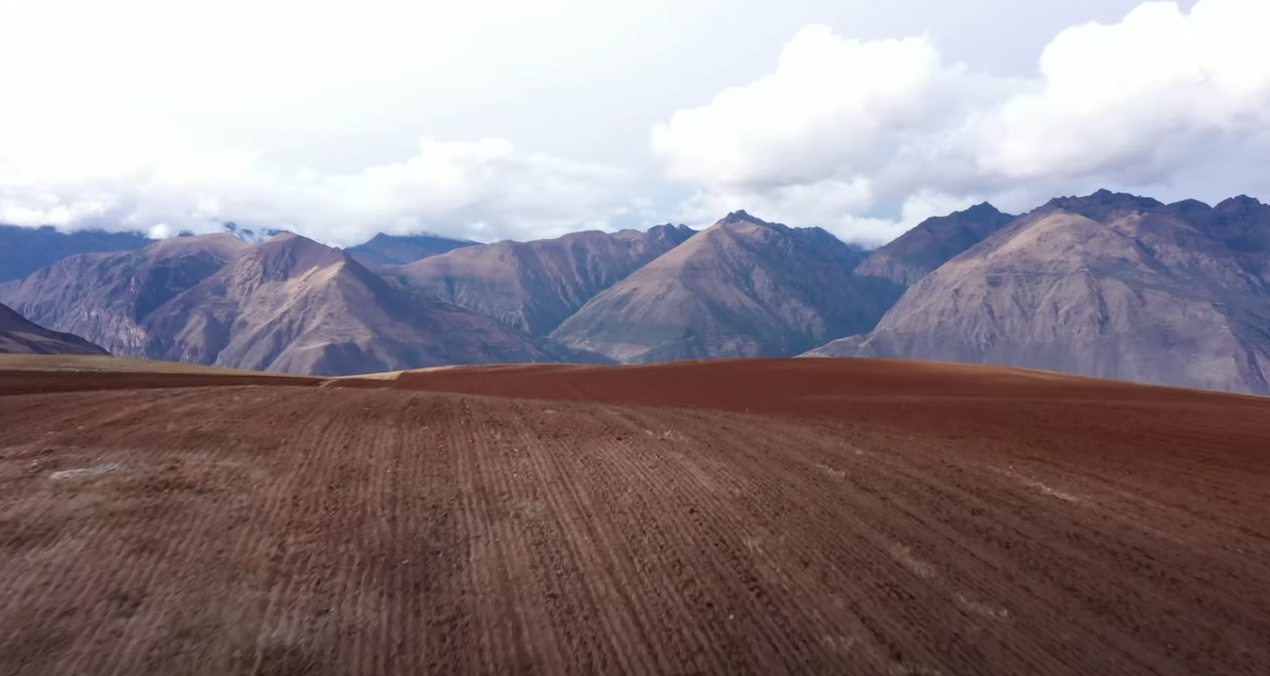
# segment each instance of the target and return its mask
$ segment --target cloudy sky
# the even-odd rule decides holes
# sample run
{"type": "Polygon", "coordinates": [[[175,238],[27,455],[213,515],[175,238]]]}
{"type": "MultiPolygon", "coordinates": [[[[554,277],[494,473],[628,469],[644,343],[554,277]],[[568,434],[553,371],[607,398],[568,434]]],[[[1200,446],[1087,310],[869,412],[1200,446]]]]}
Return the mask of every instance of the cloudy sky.
{"type": "Polygon", "coordinates": [[[703,226],[735,208],[793,225],[820,225],[850,241],[878,245],[923,218],[988,199],[1003,209],[1024,211],[1057,194],[1083,194],[1104,186],[1172,200],[1190,196],[1212,202],[1243,192],[1270,201],[1270,0],[1201,0],[1197,2],[940,0],[812,1],[703,0],[447,2],[31,2],[0,0],[0,222],[168,232],[216,229],[221,221],[294,230],[336,245],[355,244],[375,234],[425,231],[486,241],[550,236],[582,228],[643,227],[668,220],[703,226]]]}

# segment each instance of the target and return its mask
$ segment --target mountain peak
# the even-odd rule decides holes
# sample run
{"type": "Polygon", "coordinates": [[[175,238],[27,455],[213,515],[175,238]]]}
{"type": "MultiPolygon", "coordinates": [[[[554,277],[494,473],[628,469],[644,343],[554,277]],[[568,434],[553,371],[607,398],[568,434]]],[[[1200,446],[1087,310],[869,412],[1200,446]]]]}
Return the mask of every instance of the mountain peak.
{"type": "Polygon", "coordinates": [[[426,258],[398,268],[393,273],[414,289],[492,316],[533,336],[544,336],[596,295],[633,272],[676,248],[696,233],[690,228],[667,224],[651,227],[645,232],[629,229],[610,234],[595,230],[571,233],[557,238],[519,242],[509,240],[456,250],[441,256],[426,258]]]}
{"type": "Polygon", "coordinates": [[[1129,193],[1115,192],[1105,189],[1100,189],[1086,196],[1065,196],[1053,198],[1040,208],[1048,210],[1060,209],[1095,220],[1100,220],[1114,213],[1130,211],[1143,211],[1163,207],[1163,203],[1153,198],[1137,196],[1129,193]]]}
{"type": "Polygon", "coordinates": [[[986,201],[948,215],[927,218],[899,237],[877,249],[855,270],[856,274],[887,279],[901,286],[909,286],[948,261],[987,238],[1015,219],[1013,215],[1004,213],[986,201]]]}
{"type": "Polygon", "coordinates": [[[657,225],[652,227],[647,230],[647,236],[654,238],[665,238],[677,244],[682,243],[696,234],[696,230],[685,225],[666,223],[667,224],[657,225]]]}
{"type": "Polygon", "coordinates": [[[898,294],[899,288],[855,277],[851,271],[860,263],[861,253],[821,228],[795,228],[764,222],[744,212],[732,212],[715,224],[596,295],[550,334],[551,340],[568,348],[596,353],[622,363],[644,363],[667,360],[788,356],[797,354],[831,336],[851,335],[871,328],[898,294]]]}
{"type": "Polygon", "coordinates": [[[1218,203],[1214,209],[1225,213],[1244,212],[1265,206],[1262,202],[1255,198],[1243,194],[1228,198],[1218,203]]]}
{"type": "Polygon", "coordinates": [[[452,243],[457,247],[461,245],[476,245],[481,243],[473,240],[451,238],[429,232],[422,232],[397,235],[380,232],[362,245],[400,243],[433,243],[437,242],[452,243]]]}
{"type": "Polygon", "coordinates": [[[481,244],[471,240],[461,240],[425,232],[416,234],[402,235],[393,235],[379,233],[369,240],[361,244],[347,248],[346,253],[363,263],[374,266],[406,265],[430,257],[447,253],[455,250],[481,244]]]}
{"type": "Polygon", "coordinates": [[[285,279],[313,268],[323,268],[350,260],[348,256],[342,251],[294,233],[287,232],[276,235],[265,242],[256,246],[247,255],[269,271],[271,279],[285,279]]]}
{"type": "Polygon", "coordinates": [[[726,215],[720,222],[747,222],[762,225],[770,225],[770,224],[749,214],[744,210],[737,210],[726,215]]]}
{"type": "Polygon", "coordinates": [[[1003,213],[993,205],[985,201],[967,208],[957,213],[962,213],[967,215],[979,217],[984,216],[998,215],[1003,213]]]}

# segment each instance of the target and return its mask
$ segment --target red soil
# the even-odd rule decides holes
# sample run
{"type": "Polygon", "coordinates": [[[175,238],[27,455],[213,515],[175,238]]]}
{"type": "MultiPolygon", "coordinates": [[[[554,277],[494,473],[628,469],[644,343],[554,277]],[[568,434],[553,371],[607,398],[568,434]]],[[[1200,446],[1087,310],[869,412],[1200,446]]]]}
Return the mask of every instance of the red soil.
{"type": "Polygon", "coordinates": [[[71,391],[121,374],[0,374],[0,391],[60,390],[0,398],[0,674],[507,674],[511,673],[1262,674],[1270,666],[1270,400],[1152,388],[1001,370],[890,362],[799,360],[685,364],[633,368],[515,367],[430,371],[390,381],[336,381],[336,387],[208,385],[198,377],[163,382],[176,388],[71,391]],[[55,472],[100,467],[101,474],[55,472]]]}

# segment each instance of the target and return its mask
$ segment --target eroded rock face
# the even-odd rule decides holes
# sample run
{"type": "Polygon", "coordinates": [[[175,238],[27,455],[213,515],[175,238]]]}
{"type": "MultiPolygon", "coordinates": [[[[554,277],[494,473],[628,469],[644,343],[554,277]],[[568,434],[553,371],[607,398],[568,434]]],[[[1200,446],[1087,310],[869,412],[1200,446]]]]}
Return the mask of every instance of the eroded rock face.
{"type": "Polygon", "coordinates": [[[864,257],[863,251],[843,243],[820,228],[792,228],[762,221],[744,212],[735,212],[596,296],[551,334],[551,340],[573,349],[594,352],[625,364],[675,360],[794,355],[833,336],[868,330],[900,293],[897,286],[884,279],[857,277],[851,273],[864,257]]]}
{"type": "Polygon", "coordinates": [[[914,284],[870,333],[837,340],[810,352],[809,356],[891,357],[1005,365],[1176,386],[1270,394],[1270,286],[1265,279],[1270,208],[1247,198],[1223,202],[1215,209],[1194,201],[1169,205],[1129,195],[1101,191],[1084,198],[1058,198],[1005,227],[914,284]]]}
{"type": "Polygon", "coordinates": [[[686,226],[661,225],[644,232],[629,230],[612,233],[592,231],[574,233],[555,239],[520,242],[507,241],[458,249],[445,254],[424,259],[390,272],[410,287],[490,316],[532,336],[545,336],[596,295],[690,238],[696,232],[686,226]]]}

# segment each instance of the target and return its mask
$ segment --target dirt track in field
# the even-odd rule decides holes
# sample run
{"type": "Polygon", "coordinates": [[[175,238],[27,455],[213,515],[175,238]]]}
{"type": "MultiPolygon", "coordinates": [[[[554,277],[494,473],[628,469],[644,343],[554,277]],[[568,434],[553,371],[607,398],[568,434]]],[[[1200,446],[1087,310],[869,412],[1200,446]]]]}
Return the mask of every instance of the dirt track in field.
{"type": "Polygon", "coordinates": [[[0,673],[9,674],[956,674],[1263,674],[1270,665],[1270,400],[1138,387],[1008,371],[916,364],[798,360],[631,368],[547,367],[443,370],[372,383],[340,381],[325,387],[206,385],[203,380],[171,381],[175,388],[68,391],[103,374],[0,375],[0,391],[61,390],[0,397],[0,673]]]}

